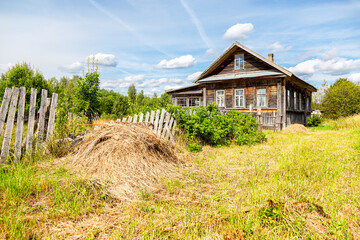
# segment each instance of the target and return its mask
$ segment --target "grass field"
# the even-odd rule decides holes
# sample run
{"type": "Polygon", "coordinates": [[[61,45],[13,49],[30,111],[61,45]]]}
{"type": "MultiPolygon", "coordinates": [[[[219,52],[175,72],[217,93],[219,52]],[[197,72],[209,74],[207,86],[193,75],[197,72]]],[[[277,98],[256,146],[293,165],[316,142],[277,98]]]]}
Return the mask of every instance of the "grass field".
{"type": "Polygon", "coordinates": [[[163,179],[156,190],[141,189],[138,194],[138,198],[131,202],[122,202],[107,197],[105,190],[90,180],[82,179],[63,167],[52,163],[53,159],[42,155],[27,157],[24,162],[2,168],[0,175],[0,238],[16,238],[20,239],[39,238],[91,239],[95,238],[134,239],[324,239],[357,239],[360,235],[360,129],[334,130],[330,126],[311,128],[311,134],[289,134],[266,132],[268,142],[253,146],[232,146],[217,148],[205,147],[202,152],[195,154],[184,152],[185,164],[179,168],[179,174],[172,179],[163,179]]]}

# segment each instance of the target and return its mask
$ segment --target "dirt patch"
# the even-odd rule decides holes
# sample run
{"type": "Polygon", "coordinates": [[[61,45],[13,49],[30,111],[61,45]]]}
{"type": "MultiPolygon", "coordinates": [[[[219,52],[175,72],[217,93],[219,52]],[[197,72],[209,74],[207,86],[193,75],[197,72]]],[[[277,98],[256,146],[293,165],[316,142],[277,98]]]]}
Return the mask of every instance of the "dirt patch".
{"type": "Polygon", "coordinates": [[[307,134],[311,132],[303,125],[299,124],[291,124],[291,125],[285,128],[282,132],[285,133],[303,133],[307,134]]]}
{"type": "Polygon", "coordinates": [[[174,168],[182,162],[179,159],[175,154],[175,146],[169,141],[162,138],[157,135],[143,124],[129,123],[115,123],[117,124],[104,125],[95,130],[84,137],[83,141],[79,143],[72,155],[65,160],[70,165],[73,170],[78,171],[81,176],[95,179],[101,184],[106,185],[111,196],[120,199],[129,200],[135,197],[140,188],[145,188],[150,189],[158,182],[159,178],[168,177],[174,174],[174,168]]]}

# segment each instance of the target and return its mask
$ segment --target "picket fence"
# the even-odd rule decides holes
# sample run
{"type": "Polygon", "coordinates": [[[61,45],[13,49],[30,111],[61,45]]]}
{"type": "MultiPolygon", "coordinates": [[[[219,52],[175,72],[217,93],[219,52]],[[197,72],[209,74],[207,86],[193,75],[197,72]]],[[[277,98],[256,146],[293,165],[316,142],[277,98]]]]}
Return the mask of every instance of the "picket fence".
{"type": "Polygon", "coordinates": [[[112,120],[110,123],[118,122],[139,123],[143,123],[151,129],[157,134],[162,137],[166,139],[174,140],[176,122],[175,119],[170,115],[172,114],[168,112],[164,109],[158,109],[155,111],[153,110],[149,112],[146,112],[146,114],[141,113],[138,115],[136,114],[132,116],[125,117],[121,120],[122,119],[118,119],[115,121],[112,120]]]}
{"type": "MultiPolygon", "coordinates": [[[[34,130],[36,126],[36,101],[37,89],[31,88],[31,92],[28,118],[26,119],[24,113],[25,107],[26,91],[26,87],[14,88],[6,88],[4,94],[0,109],[0,136],[2,136],[2,131],[5,124],[5,128],[1,150],[0,163],[4,163],[8,156],[13,132],[14,122],[16,122],[16,127],[14,148],[15,160],[20,159],[22,154],[22,146],[25,145],[26,152],[32,151],[33,145],[34,130]],[[24,120],[28,121],[27,132],[25,137],[23,140],[23,132],[24,120]],[[16,109],[17,111],[17,117],[15,120],[16,109]]],[[[38,114],[37,131],[36,135],[37,137],[37,142],[42,143],[44,140],[48,140],[52,137],[58,94],[54,93],[52,94],[52,98],[47,98],[47,90],[42,89],[41,96],[41,102],[38,114]],[[46,139],[44,138],[46,132],[46,139]]]]}

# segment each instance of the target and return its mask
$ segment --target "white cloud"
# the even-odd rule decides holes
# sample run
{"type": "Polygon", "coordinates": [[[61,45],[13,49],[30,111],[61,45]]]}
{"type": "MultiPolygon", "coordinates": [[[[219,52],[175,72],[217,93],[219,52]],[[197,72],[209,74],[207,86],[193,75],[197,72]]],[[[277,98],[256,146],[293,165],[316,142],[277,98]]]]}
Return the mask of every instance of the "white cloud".
{"type": "Polygon", "coordinates": [[[241,23],[234,25],[228,29],[227,30],[223,36],[224,39],[231,40],[240,40],[247,39],[252,32],[253,32],[254,28],[253,24],[249,23],[239,24],[241,23]]]}
{"type": "Polygon", "coordinates": [[[201,76],[199,75],[203,72],[196,72],[187,76],[186,80],[191,81],[195,80],[198,76],[201,76]]]}
{"type": "Polygon", "coordinates": [[[176,89],[179,88],[184,87],[184,85],[165,85],[164,88],[164,90],[176,89]]]}
{"type": "Polygon", "coordinates": [[[206,50],[206,55],[210,57],[214,57],[219,55],[220,53],[220,51],[212,48],[210,48],[206,50]]]}
{"type": "Polygon", "coordinates": [[[0,73],[3,73],[7,71],[16,64],[12,63],[8,63],[6,64],[0,64],[0,73]]]}
{"type": "Polygon", "coordinates": [[[115,61],[115,56],[112,54],[96,53],[98,54],[95,54],[88,56],[88,58],[90,61],[91,62],[94,57],[99,66],[111,67],[115,67],[117,64],[116,59],[115,61]]]}
{"type": "Polygon", "coordinates": [[[281,52],[290,50],[293,47],[291,46],[286,46],[286,47],[281,44],[279,43],[281,42],[276,42],[267,46],[269,47],[267,48],[271,49],[271,51],[275,53],[277,52],[281,52]]]}
{"type": "Polygon", "coordinates": [[[351,59],[339,58],[329,60],[313,59],[302,62],[293,67],[290,67],[289,70],[296,74],[310,76],[318,72],[321,72],[325,74],[336,75],[348,74],[350,72],[354,70],[360,69],[360,59],[354,59],[356,60],[351,59]]]}
{"type": "Polygon", "coordinates": [[[134,75],[126,76],[124,79],[124,81],[134,83],[145,80],[145,74],[137,74],[139,75],[134,75]]]}
{"type": "Polygon", "coordinates": [[[192,55],[188,54],[189,55],[186,55],[169,60],[165,60],[165,59],[161,61],[157,64],[157,68],[164,69],[169,69],[186,68],[191,67],[195,65],[196,64],[196,60],[192,55]]]}
{"type": "Polygon", "coordinates": [[[329,50],[324,52],[321,56],[324,60],[331,60],[337,57],[339,53],[339,50],[337,48],[333,48],[329,50]]]}
{"type": "Polygon", "coordinates": [[[354,82],[360,82],[360,73],[353,73],[347,78],[350,80],[354,82]]]}
{"type": "Polygon", "coordinates": [[[66,66],[60,66],[59,69],[60,70],[64,72],[75,74],[79,73],[84,69],[84,65],[80,62],[75,62],[71,64],[66,66]]]}

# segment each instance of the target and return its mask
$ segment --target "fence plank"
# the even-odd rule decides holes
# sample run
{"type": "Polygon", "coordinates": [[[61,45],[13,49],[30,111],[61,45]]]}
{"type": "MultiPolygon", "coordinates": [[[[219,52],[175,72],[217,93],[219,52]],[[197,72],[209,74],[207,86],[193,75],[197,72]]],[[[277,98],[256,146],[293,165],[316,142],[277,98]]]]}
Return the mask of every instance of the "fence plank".
{"type": "Polygon", "coordinates": [[[139,123],[142,123],[143,121],[144,114],[142,113],[140,113],[139,118],[139,123]]]}
{"type": "Polygon", "coordinates": [[[42,88],[41,96],[41,100],[39,114],[38,131],[38,141],[41,142],[43,141],[43,139],[45,123],[46,105],[47,101],[47,90],[43,89],[42,88]]]}
{"type": "Polygon", "coordinates": [[[126,117],[123,117],[122,122],[126,122],[126,117]]]}
{"type": "Polygon", "coordinates": [[[151,112],[150,123],[153,124],[154,122],[155,111],[154,113],[153,109],[151,112]]]}
{"type": "Polygon", "coordinates": [[[53,127],[55,119],[56,108],[57,104],[58,95],[57,93],[53,93],[52,96],[51,104],[50,106],[50,110],[48,124],[47,136],[47,140],[50,140],[52,136],[53,132],[53,127]]]}
{"type": "Polygon", "coordinates": [[[153,128],[155,131],[156,133],[157,129],[159,120],[160,110],[158,110],[160,109],[156,110],[156,112],[154,124],[153,128]]]}
{"type": "MultiPolygon", "coordinates": [[[[37,89],[32,88],[31,91],[30,103],[29,112],[28,126],[27,130],[26,141],[26,151],[30,151],[32,148],[33,136],[35,119],[36,105],[36,101],[37,89]]],[[[70,114],[69,115],[70,117],[70,114]]]]}
{"type": "Polygon", "coordinates": [[[133,119],[133,123],[137,123],[138,116],[139,115],[135,114],[133,119]]]}
{"type": "Polygon", "coordinates": [[[148,123],[149,119],[149,115],[150,115],[148,111],[145,116],[145,123],[148,123]]]}
{"type": "Polygon", "coordinates": [[[166,113],[165,109],[162,109],[161,112],[161,114],[157,130],[157,134],[160,135],[161,135],[161,130],[162,132],[164,122],[165,114],[166,113]]]}
{"type": "Polygon", "coordinates": [[[170,138],[171,141],[175,140],[174,139],[175,133],[176,121],[174,121],[173,127],[171,131],[170,138]]]}
{"type": "Polygon", "coordinates": [[[132,116],[130,116],[129,115],[128,120],[129,123],[132,122],[132,116]]]}
{"type": "Polygon", "coordinates": [[[171,135],[172,126],[174,122],[174,118],[172,117],[171,116],[170,121],[168,125],[168,130],[165,137],[167,139],[169,139],[171,135]]]}
{"type": "Polygon", "coordinates": [[[24,87],[20,87],[20,97],[18,107],[18,111],[16,129],[15,148],[15,153],[16,159],[20,159],[21,155],[22,138],[23,134],[24,114],[25,102],[26,88],[24,87]]]}
{"type": "Polygon", "coordinates": [[[168,132],[168,127],[170,120],[171,114],[168,112],[166,112],[164,122],[164,124],[165,122],[164,127],[161,134],[162,137],[165,137],[167,130],[168,132]]]}
{"type": "Polygon", "coordinates": [[[1,162],[4,163],[8,155],[11,139],[14,121],[15,115],[19,92],[19,88],[17,88],[13,87],[12,92],[10,105],[5,132],[3,141],[1,153],[1,162]]]}
{"type": "Polygon", "coordinates": [[[10,101],[12,90],[11,88],[6,88],[5,91],[1,106],[0,111],[0,135],[1,135],[5,121],[7,113],[8,108],[10,101]]]}

